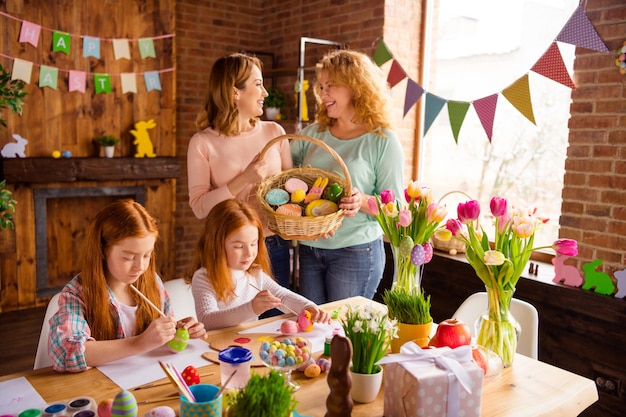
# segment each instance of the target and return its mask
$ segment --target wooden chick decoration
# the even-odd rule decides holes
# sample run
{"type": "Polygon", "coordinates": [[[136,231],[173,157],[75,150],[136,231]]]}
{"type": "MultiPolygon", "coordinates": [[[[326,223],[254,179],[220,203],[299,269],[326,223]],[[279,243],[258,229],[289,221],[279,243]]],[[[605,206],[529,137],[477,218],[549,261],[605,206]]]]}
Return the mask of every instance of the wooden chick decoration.
{"type": "Polygon", "coordinates": [[[327,411],[324,417],[350,417],[353,406],[353,401],[350,394],[352,383],[351,374],[349,368],[352,356],[352,345],[349,339],[339,335],[334,335],[330,345],[331,366],[327,378],[327,382],[330,388],[330,392],[327,398],[326,403],[327,411]]]}
{"type": "Polygon", "coordinates": [[[129,132],[136,138],[133,142],[134,145],[137,145],[137,150],[135,156],[136,158],[147,157],[156,157],[156,154],[154,152],[154,148],[147,130],[156,127],[156,122],[152,119],[146,121],[140,121],[134,124],[135,129],[133,129],[129,132]]]}

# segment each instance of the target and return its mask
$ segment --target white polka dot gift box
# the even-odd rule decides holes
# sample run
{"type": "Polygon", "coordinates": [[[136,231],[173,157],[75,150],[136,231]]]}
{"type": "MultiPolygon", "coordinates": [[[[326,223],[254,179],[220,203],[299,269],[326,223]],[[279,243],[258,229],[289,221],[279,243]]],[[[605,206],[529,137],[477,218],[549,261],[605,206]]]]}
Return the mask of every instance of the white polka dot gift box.
{"type": "Polygon", "coordinates": [[[384,417],[479,417],[481,409],[483,370],[472,361],[472,355],[470,346],[463,346],[453,349],[448,348],[424,349],[411,342],[402,346],[400,353],[386,355],[378,364],[386,364],[384,386],[384,417]]]}

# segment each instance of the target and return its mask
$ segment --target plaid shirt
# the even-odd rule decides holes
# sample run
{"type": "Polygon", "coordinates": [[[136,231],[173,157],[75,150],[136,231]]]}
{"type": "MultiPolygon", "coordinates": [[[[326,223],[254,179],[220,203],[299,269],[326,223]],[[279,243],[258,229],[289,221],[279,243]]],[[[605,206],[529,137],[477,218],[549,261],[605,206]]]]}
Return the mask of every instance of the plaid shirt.
{"type": "MultiPolygon", "coordinates": [[[[91,335],[91,330],[85,318],[85,306],[83,289],[79,274],[68,283],[64,287],[59,298],[59,311],[49,320],[50,332],[48,344],[48,351],[54,370],[61,372],[78,372],[89,369],[84,357],[85,343],[89,340],[95,340],[91,335]]],[[[117,329],[116,334],[117,339],[126,338],[121,324],[119,308],[111,291],[109,288],[109,304],[114,315],[117,329]]],[[[174,315],[167,292],[162,283],[161,279],[157,276],[157,282],[163,295],[162,311],[167,315],[174,315]]]]}

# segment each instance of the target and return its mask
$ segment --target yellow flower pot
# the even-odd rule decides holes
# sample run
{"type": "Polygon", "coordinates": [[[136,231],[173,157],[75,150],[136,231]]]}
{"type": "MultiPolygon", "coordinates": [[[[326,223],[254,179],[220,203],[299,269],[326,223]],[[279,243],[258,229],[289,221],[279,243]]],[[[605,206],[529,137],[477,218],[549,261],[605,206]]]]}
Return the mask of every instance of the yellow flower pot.
{"type": "Polygon", "coordinates": [[[416,324],[398,323],[398,338],[392,339],[391,344],[391,349],[392,353],[397,353],[400,351],[400,347],[405,343],[412,341],[421,347],[427,346],[429,342],[433,323],[431,322],[424,324],[416,324]]]}

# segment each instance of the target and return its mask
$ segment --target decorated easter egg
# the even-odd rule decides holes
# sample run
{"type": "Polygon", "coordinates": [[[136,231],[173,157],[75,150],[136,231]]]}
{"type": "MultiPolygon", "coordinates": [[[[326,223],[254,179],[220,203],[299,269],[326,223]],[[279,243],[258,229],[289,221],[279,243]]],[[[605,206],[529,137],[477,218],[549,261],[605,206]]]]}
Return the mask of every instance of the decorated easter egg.
{"type": "Polygon", "coordinates": [[[341,197],[343,191],[342,187],[338,184],[336,183],[332,183],[328,190],[328,200],[333,201],[331,202],[337,203],[341,197]]]}
{"type": "Polygon", "coordinates": [[[413,251],[414,244],[413,239],[409,236],[404,236],[400,243],[399,248],[398,246],[400,256],[403,258],[406,258],[410,256],[412,249],[413,251]]]}
{"type": "Polygon", "coordinates": [[[305,376],[312,378],[319,376],[321,372],[320,367],[315,363],[308,365],[304,372],[305,376]]]}
{"type": "Polygon", "coordinates": [[[57,159],[61,157],[61,152],[58,150],[53,150],[51,156],[56,159],[57,159]]]}
{"type": "Polygon", "coordinates": [[[183,328],[179,328],[176,332],[174,337],[169,343],[168,341],[168,346],[173,353],[179,353],[184,350],[188,343],[189,339],[189,334],[188,330],[183,328]]]}
{"type": "Polygon", "coordinates": [[[176,417],[176,413],[175,412],[171,407],[167,406],[159,406],[154,408],[153,408],[146,413],[144,417],[176,417]]]}
{"type": "Polygon", "coordinates": [[[325,358],[319,358],[316,363],[319,367],[322,373],[323,372],[328,372],[330,368],[330,364],[331,365],[329,360],[325,358]]]}
{"type": "Polygon", "coordinates": [[[337,212],[338,208],[337,204],[331,201],[323,199],[318,199],[320,200],[315,200],[308,204],[305,211],[307,216],[315,216],[313,217],[323,216],[337,212]]]}
{"type": "Polygon", "coordinates": [[[298,325],[295,321],[291,320],[284,320],[281,324],[280,329],[281,333],[286,334],[293,334],[298,332],[298,325]]]}
{"type": "Polygon", "coordinates": [[[302,190],[305,194],[308,190],[308,185],[302,180],[298,178],[290,178],[285,181],[284,188],[287,192],[292,193],[296,192],[298,190],[302,190]]]}
{"type": "Polygon", "coordinates": [[[111,417],[111,413],[114,400],[115,399],[108,399],[101,401],[98,405],[97,409],[97,413],[99,417],[111,417]]]}
{"type": "Polygon", "coordinates": [[[123,417],[136,417],[138,414],[138,407],[137,402],[133,394],[126,390],[124,390],[117,394],[113,401],[111,412],[112,417],[118,416],[123,417]]]}
{"type": "Polygon", "coordinates": [[[72,156],[72,152],[67,150],[63,150],[61,153],[61,156],[64,158],[70,158],[72,156]]]}
{"type": "Polygon", "coordinates": [[[424,250],[424,254],[425,260],[424,258],[424,263],[428,263],[432,260],[433,254],[433,247],[430,242],[426,242],[422,244],[424,250]]]}
{"type": "Polygon", "coordinates": [[[284,204],[288,202],[290,198],[290,196],[288,192],[284,190],[275,188],[268,191],[265,196],[265,200],[272,205],[280,205],[284,204]]]}
{"type": "Polygon", "coordinates": [[[280,206],[276,209],[276,213],[289,216],[298,217],[302,216],[302,209],[299,205],[295,204],[285,204],[280,206]]]}
{"type": "Polygon", "coordinates": [[[425,263],[425,254],[424,247],[421,245],[415,245],[415,246],[411,252],[410,258],[412,263],[417,266],[419,266],[425,263]]]}
{"type": "Polygon", "coordinates": [[[291,193],[291,201],[294,203],[299,203],[303,201],[304,200],[306,196],[306,192],[303,190],[302,189],[298,189],[291,193]]]}
{"type": "Polygon", "coordinates": [[[299,314],[297,318],[297,322],[298,326],[301,331],[308,332],[312,330],[313,328],[314,323],[313,323],[311,314],[308,310],[304,310],[299,313],[299,314]]]}
{"type": "Polygon", "coordinates": [[[200,383],[200,375],[198,371],[194,366],[190,365],[183,370],[183,371],[181,375],[188,386],[194,385],[200,383]]]}

